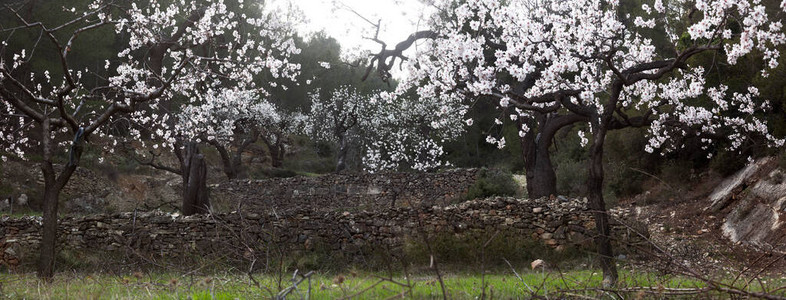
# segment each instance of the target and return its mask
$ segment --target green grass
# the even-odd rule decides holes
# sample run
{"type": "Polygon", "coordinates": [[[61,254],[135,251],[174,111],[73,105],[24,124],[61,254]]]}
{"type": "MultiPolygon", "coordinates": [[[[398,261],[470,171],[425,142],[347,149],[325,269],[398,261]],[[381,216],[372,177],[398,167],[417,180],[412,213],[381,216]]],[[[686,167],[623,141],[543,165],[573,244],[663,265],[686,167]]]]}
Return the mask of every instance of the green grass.
{"type": "MultiPolygon", "coordinates": [[[[228,274],[208,276],[185,276],[173,274],[130,274],[126,275],[59,273],[51,284],[42,283],[32,274],[14,274],[0,273],[0,299],[247,299],[270,298],[273,293],[279,291],[278,277],[270,275],[254,275],[262,288],[256,286],[247,276],[239,274],[228,274]]],[[[510,272],[487,274],[484,278],[478,273],[453,273],[444,275],[444,281],[451,299],[475,299],[480,297],[484,280],[486,285],[486,295],[492,299],[517,299],[528,298],[533,294],[555,297],[577,295],[604,296],[602,292],[593,289],[600,285],[601,277],[597,272],[583,270],[560,273],[559,272],[526,271],[520,272],[521,280],[510,272]]],[[[442,292],[439,283],[433,274],[412,275],[408,278],[399,274],[392,277],[397,283],[412,285],[412,294],[407,294],[410,290],[398,284],[381,280],[378,274],[370,273],[355,274],[347,275],[317,274],[312,277],[310,299],[334,299],[352,296],[356,299],[383,299],[405,294],[406,299],[442,299],[442,292]]],[[[654,290],[669,288],[689,288],[704,287],[703,283],[693,279],[642,272],[622,271],[619,287],[652,286],[654,290]]],[[[305,281],[299,285],[298,293],[292,293],[290,299],[301,299],[309,288],[305,281]]],[[[283,277],[282,289],[291,284],[291,274],[283,277]]],[[[635,296],[636,292],[630,292],[628,296],[635,296]]]]}

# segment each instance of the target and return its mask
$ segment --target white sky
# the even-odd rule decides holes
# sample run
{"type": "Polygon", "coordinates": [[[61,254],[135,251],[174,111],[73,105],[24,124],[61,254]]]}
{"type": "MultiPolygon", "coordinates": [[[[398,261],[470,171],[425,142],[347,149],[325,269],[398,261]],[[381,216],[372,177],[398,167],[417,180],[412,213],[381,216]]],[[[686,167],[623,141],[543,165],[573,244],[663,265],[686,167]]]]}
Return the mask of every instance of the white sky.
{"type": "Polygon", "coordinates": [[[365,20],[344,7],[349,7],[367,19],[375,23],[381,19],[380,39],[388,44],[388,48],[390,48],[416,31],[425,29],[426,24],[421,24],[422,15],[425,11],[429,11],[429,7],[418,0],[291,0],[291,3],[300,7],[307,22],[300,30],[302,34],[324,30],[328,35],[337,39],[342,46],[342,51],[345,56],[350,53],[354,54],[361,50],[379,51],[380,45],[362,37],[373,37],[375,28],[365,20]]]}

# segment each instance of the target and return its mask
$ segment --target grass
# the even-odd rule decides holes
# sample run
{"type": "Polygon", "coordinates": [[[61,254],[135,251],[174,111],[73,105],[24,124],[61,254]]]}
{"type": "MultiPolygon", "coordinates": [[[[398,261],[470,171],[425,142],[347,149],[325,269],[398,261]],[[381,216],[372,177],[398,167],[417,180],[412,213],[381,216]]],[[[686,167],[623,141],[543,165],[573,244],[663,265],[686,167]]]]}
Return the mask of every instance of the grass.
{"type": "MultiPolygon", "coordinates": [[[[42,283],[32,274],[14,274],[0,273],[0,299],[245,299],[270,298],[273,291],[278,291],[278,277],[267,275],[256,275],[255,278],[263,288],[259,288],[245,275],[235,274],[188,276],[172,274],[146,274],[138,273],[127,275],[59,273],[51,284],[42,283]]],[[[486,296],[492,299],[516,299],[527,298],[534,293],[539,295],[564,296],[583,294],[599,295],[593,288],[600,285],[601,276],[594,271],[579,270],[562,273],[538,271],[520,272],[521,279],[509,272],[487,274],[484,278],[478,273],[455,273],[445,275],[444,280],[451,299],[475,299],[480,297],[484,280],[487,287],[486,296]]],[[[348,297],[367,299],[383,299],[405,294],[408,290],[400,285],[380,280],[379,274],[371,273],[359,274],[352,272],[348,275],[317,274],[312,277],[310,299],[334,299],[348,297]]],[[[690,288],[703,287],[702,283],[696,280],[678,277],[668,277],[645,272],[622,271],[620,286],[652,286],[660,288],[690,288]]],[[[395,281],[406,285],[409,280],[413,287],[411,295],[406,295],[406,299],[442,299],[440,284],[432,274],[412,275],[409,279],[403,276],[392,276],[395,281]]],[[[308,285],[305,280],[299,287],[298,293],[292,293],[290,298],[297,299],[305,296],[308,285]]],[[[282,278],[282,289],[291,285],[291,274],[282,278]]]]}

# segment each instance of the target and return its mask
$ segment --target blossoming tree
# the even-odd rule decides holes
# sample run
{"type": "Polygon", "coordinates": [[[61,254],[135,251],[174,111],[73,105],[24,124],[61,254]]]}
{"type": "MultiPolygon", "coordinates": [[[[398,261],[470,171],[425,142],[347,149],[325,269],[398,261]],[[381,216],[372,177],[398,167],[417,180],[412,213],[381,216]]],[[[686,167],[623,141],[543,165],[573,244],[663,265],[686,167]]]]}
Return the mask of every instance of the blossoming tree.
{"type": "Polygon", "coordinates": [[[403,171],[409,169],[423,171],[428,171],[450,166],[450,162],[445,160],[445,143],[456,139],[462,135],[469,124],[464,119],[452,117],[466,114],[468,107],[459,101],[446,100],[442,97],[454,97],[450,94],[426,100],[412,95],[398,95],[394,93],[381,92],[378,96],[371,97],[369,104],[371,112],[365,116],[366,129],[364,134],[366,141],[364,149],[363,163],[366,170],[370,171],[393,170],[403,171]]]}
{"type": "MultiPolygon", "coordinates": [[[[550,114],[544,110],[534,110],[525,115],[509,112],[518,108],[509,106],[502,109],[501,116],[495,119],[495,125],[501,125],[505,122],[513,122],[520,131],[519,140],[527,178],[526,187],[529,196],[539,198],[557,194],[556,174],[552,163],[549,149],[557,132],[564,127],[586,120],[582,116],[550,114]]],[[[391,49],[387,49],[387,44],[376,37],[370,39],[380,44],[382,48],[379,52],[373,55],[364,75],[363,80],[367,79],[375,67],[380,78],[387,80],[392,77],[390,73],[397,60],[407,60],[404,52],[415,45],[418,40],[427,39],[436,39],[440,37],[439,32],[432,30],[423,30],[412,34],[405,40],[397,44],[391,49]]],[[[517,90],[526,90],[534,84],[535,75],[519,81],[514,78],[499,78],[517,90]]],[[[478,97],[469,93],[465,93],[467,99],[474,101],[485,101],[494,97],[478,97]]],[[[491,136],[486,140],[500,147],[506,144],[496,138],[491,136]]],[[[443,10],[439,19],[450,19],[451,10],[443,10]]],[[[533,75],[538,74],[542,70],[538,68],[532,72],[533,75]]],[[[466,122],[471,125],[475,121],[467,117],[466,122]]],[[[465,27],[460,31],[470,34],[469,29],[465,27]]],[[[432,20],[432,23],[437,23],[441,20],[432,20]]],[[[473,104],[468,102],[468,106],[476,106],[473,104]]],[[[377,33],[379,33],[379,28],[377,24],[377,33]]]]}
{"type": "MultiPolygon", "coordinates": [[[[273,167],[280,167],[287,145],[289,135],[299,132],[298,124],[303,124],[302,114],[284,112],[266,100],[254,90],[236,90],[232,88],[207,89],[198,102],[183,104],[174,118],[171,132],[159,129],[155,130],[153,144],[146,155],[139,155],[142,151],[135,150],[139,163],[182,176],[184,184],[182,213],[186,215],[197,213],[209,213],[210,204],[206,184],[206,163],[198,148],[202,144],[210,145],[218,152],[223,171],[228,179],[246,178],[247,174],[243,162],[243,155],[255,143],[260,140],[267,146],[273,167]],[[170,166],[158,159],[161,155],[172,151],[180,166],[170,166]],[[171,136],[173,142],[168,145],[165,140],[171,136]]],[[[151,124],[157,127],[169,126],[168,117],[157,120],[151,124]]]]}
{"type": "Polygon", "coordinates": [[[204,141],[215,148],[220,156],[224,172],[229,180],[245,176],[242,167],[242,155],[250,145],[256,142],[267,128],[274,127],[281,123],[282,117],[277,108],[267,101],[260,98],[252,92],[223,89],[220,94],[214,96],[213,91],[209,91],[205,98],[209,105],[200,105],[186,106],[180,114],[175,130],[177,134],[187,140],[197,140],[204,141]]]}
{"type": "Polygon", "coordinates": [[[335,171],[340,172],[347,168],[347,158],[349,151],[350,138],[351,139],[360,135],[360,130],[363,114],[367,113],[366,108],[368,104],[370,97],[366,95],[362,95],[353,89],[347,86],[343,86],[329,92],[328,96],[323,98],[319,89],[309,94],[312,101],[311,106],[311,113],[309,116],[308,134],[318,140],[334,142],[338,145],[337,161],[335,171]]]}
{"type": "MultiPolygon", "coordinates": [[[[96,1],[85,7],[66,9],[74,15],[70,21],[53,25],[45,20],[31,20],[17,12],[22,4],[9,4],[0,12],[5,20],[16,20],[17,26],[1,30],[7,36],[19,31],[31,31],[43,37],[39,42],[29,45],[1,44],[0,53],[15,51],[10,58],[4,55],[0,61],[0,108],[6,121],[0,122],[0,150],[23,158],[30,151],[40,154],[45,188],[42,238],[37,276],[52,278],[57,234],[57,215],[59,194],[79,164],[83,149],[95,137],[111,140],[107,125],[120,118],[130,116],[142,124],[169,124],[156,121],[167,119],[172,98],[188,102],[202,100],[207,91],[230,86],[237,91],[261,89],[254,85],[253,76],[263,72],[276,76],[293,77],[298,66],[287,63],[286,56],[297,51],[277,27],[284,25],[273,14],[253,19],[231,9],[243,7],[243,0],[232,1],[231,8],[222,1],[173,2],[165,4],[152,0],[140,8],[136,3],[96,1]],[[123,47],[98,66],[75,70],[71,64],[73,58],[92,54],[73,51],[81,41],[87,41],[90,35],[114,34],[123,47]],[[30,57],[44,48],[56,53],[57,68],[41,70],[27,66],[30,57]],[[58,154],[66,154],[66,163],[58,167],[55,162],[58,154]]],[[[148,128],[166,139],[160,143],[173,144],[177,135],[171,126],[161,125],[148,128]]],[[[132,136],[143,137],[142,130],[131,128],[132,136]]],[[[111,151],[112,143],[106,143],[111,151]]]]}
{"type": "Polygon", "coordinates": [[[303,134],[306,126],[308,116],[298,111],[291,112],[281,109],[279,112],[280,117],[278,121],[262,128],[261,131],[260,139],[267,148],[270,159],[271,166],[275,168],[279,168],[283,167],[284,159],[291,148],[293,142],[292,135],[303,134]]]}
{"type": "MultiPolygon", "coordinates": [[[[399,94],[413,89],[423,98],[430,99],[438,95],[457,95],[444,98],[449,100],[480,96],[493,97],[498,101],[500,109],[510,113],[511,118],[553,118],[571,122],[587,122],[590,132],[579,132],[583,145],[589,145],[588,188],[590,209],[594,212],[597,232],[595,239],[606,284],[612,284],[618,279],[610,241],[610,227],[602,192],[604,142],[608,130],[634,126],[649,127],[650,139],[645,151],[668,150],[680,146],[671,138],[683,135],[714,136],[723,130],[732,141],[732,148],[737,147],[745,134],[755,133],[780,146],[784,142],[769,134],[766,124],[754,114],[767,108],[767,102],[758,98],[758,89],[753,86],[735,91],[723,83],[711,84],[707,78],[712,66],[704,66],[692,59],[708,53],[722,55],[730,65],[744,55],[759,55],[766,63],[762,72],[766,77],[767,69],[776,67],[780,48],[786,41],[778,16],[786,6],[765,5],[758,1],[734,0],[712,1],[644,1],[639,14],[622,13],[619,1],[581,0],[557,1],[512,1],[480,0],[458,1],[445,0],[434,3],[438,10],[430,21],[432,29],[414,34],[406,42],[410,45],[420,40],[416,54],[404,63],[410,75],[399,87],[399,94]],[[654,36],[665,37],[663,44],[653,42],[654,36]]],[[[388,50],[384,48],[374,56],[378,72],[386,73],[403,49],[388,50]]],[[[503,146],[504,139],[489,137],[488,141],[503,146]]],[[[529,126],[521,126],[519,136],[530,134],[529,126]]]]}
{"type": "MultiPolygon", "coordinates": [[[[151,114],[146,111],[136,111],[131,117],[135,124],[131,136],[135,138],[150,134],[153,139],[152,148],[172,149],[177,159],[180,167],[167,167],[150,161],[149,165],[178,173],[183,179],[183,201],[182,210],[185,215],[210,212],[206,181],[206,164],[199,148],[199,143],[208,143],[219,150],[226,174],[231,178],[238,176],[242,154],[245,148],[255,141],[262,127],[267,126],[279,119],[273,107],[264,100],[269,94],[269,89],[281,87],[274,80],[293,81],[299,70],[299,65],[289,62],[290,56],[299,52],[292,39],[294,28],[282,11],[265,12],[245,9],[242,0],[231,4],[238,11],[232,11],[222,2],[218,2],[216,8],[203,18],[202,30],[215,30],[215,32],[203,32],[186,42],[186,54],[196,56],[203,64],[197,65],[199,72],[194,72],[180,81],[184,86],[177,95],[153,108],[165,113],[151,114]],[[227,147],[238,141],[235,155],[230,155],[227,147]]],[[[174,30],[175,24],[142,21],[128,27],[130,33],[153,39],[159,39],[150,32],[163,32],[174,30]]],[[[175,2],[166,9],[170,14],[179,10],[175,2]]],[[[194,9],[201,10],[205,8],[192,5],[194,9]]]]}
{"type": "Polygon", "coordinates": [[[318,91],[311,94],[312,104],[307,127],[310,135],[317,139],[338,143],[337,173],[345,169],[349,150],[350,140],[355,139],[353,143],[361,147],[364,168],[369,171],[412,169],[419,170],[432,170],[448,164],[443,159],[444,152],[442,142],[458,137],[464,130],[465,123],[460,120],[446,117],[455,114],[465,114],[466,108],[461,102],[454,106],[448,106],[432,101],[421,101],[411,98],[383,92],[379,92],[375,95],[363,95],[349,86],[341,86],[323,99],[318,91]]]}

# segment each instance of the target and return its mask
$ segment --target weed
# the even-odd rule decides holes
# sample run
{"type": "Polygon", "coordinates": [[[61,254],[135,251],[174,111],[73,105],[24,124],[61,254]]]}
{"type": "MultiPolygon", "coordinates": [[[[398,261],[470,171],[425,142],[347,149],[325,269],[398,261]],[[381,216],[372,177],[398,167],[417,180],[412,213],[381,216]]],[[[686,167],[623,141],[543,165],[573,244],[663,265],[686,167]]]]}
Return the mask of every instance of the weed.
{"type": "Polygon", "coordinates": [[[512,172],[501,169],[488,169],[484,168],[479,171],[477,180],[475,182],[468,190],[465,199],[469,200],[494,196],[514,196],[518,194],[520,187],[513,178],[512,172]]]}
{"type": "MultiPolygon", "coordinates": [[[[137,279],[102,273],[58,273],[51,284],[44,284],[31,274],[0,274],[0,280],[3,284],[1,297],[11,299],[91,299],[95,298],[120,299],[239,299],[270,298],[272,292],[277,292],[277,276],[269,274],[259,274],[255,276],[260,288],[251,283],[246,274],[212,274],[208,276],[185,276],[167,273],[153,274],[137,279]]],[[[516,277],[511,271],[489,272],[482,277],[478,272],[453,272],[445,276],[444,282],[453,299],[476,299],[482,294],[482,282],[486,282],[486,294],[496,299],[519,299],[523,297],[574,298],[591,298],[610,294],[592,289],[600,284],[602,276],[593,270],[574,270],[559,273],[545,269],[531,270],[526,264],[516,266],[516,277]]],[[[411,282],[411,289],[390,281],[380,280],[385,275],[363,272],[348,276],[339,274],[319,273],[312,276],[310,283],[302,282],[291,296],[304,297],[308,293],[310,299],[333,299],[356,295],[352,298],[383,299],[395,297],[410,299],[442,299],[442,292],[432,275],[416,273],[406,276],[402,274],[393,274],[391,279],[400,283],[411,282]]],[[[625,298],[636,298],[643,295],[647,298],[665,298],[669,289],[686,292],[692,289],[700,289],[706,286],[703,282],[683,276],[665,275],[622,269],[616,295],[625,298]]],[[[725,298],[730,296],[716,292],[693,295],[703,298],[725,298]]],[[[767,278],[768,285],[775,286],[783,285],[784,279],[767,278]]],[[[763,290],[764,286],[752,285],[748,288],[752,291],[763,290]]],[[[284,282],[284,288],[292,284],[284,282]]]]}
{"type": "MultiPolygon", "coordinates": [[[[578,260],[584,258],[582,252],[573,246],[557,251],[543,243],[538,239],[509,232],[501,232],[482,250],[484,244],[490,236],[486,232],[480,231],[472,231],[459,234],[445,232],[429,237],[433,253],[441,262],[451,265],[457,265],[479,263],[484,250],[486,257],[495,258],[488,261],[488,265],[497,267],[505,265],[503,258],[515,263],[525,264],[537,259],[545,259],[549,261],[561,261],[568,265],[574,264],[578,260]]],[[[404,247],[404,253],[413,263],[428,264],[430,257],[426,245],[417,238],[408,239],[404,247]]]]}

